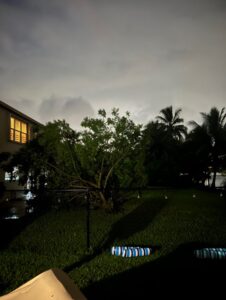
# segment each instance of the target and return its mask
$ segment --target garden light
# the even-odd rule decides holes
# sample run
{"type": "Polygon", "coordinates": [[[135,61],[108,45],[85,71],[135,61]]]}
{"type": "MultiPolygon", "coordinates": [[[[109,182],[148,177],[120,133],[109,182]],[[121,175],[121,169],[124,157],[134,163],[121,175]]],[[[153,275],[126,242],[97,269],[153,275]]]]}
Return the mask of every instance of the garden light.
{"type": "Polygon", "coordinates": [[[195,256],[200,259],[209,259],[207,258],[214,259],[226,259],[226,248],[202,248],[204,249],[199,249],[194,251],[195,256]]]}
{"type": "Polygon", "coordinates": [[[150,256],[153,252],[153,250],[149,247],[130,246],[113,246],[111,249],[111,254],[116,256],[129,257],[150,256]]]}

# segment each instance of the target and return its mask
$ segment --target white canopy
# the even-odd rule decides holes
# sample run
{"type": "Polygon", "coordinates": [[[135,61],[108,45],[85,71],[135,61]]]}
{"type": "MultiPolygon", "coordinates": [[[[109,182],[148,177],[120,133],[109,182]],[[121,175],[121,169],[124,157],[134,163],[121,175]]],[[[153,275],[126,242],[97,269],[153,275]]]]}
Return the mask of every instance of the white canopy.
{"type": "Polygon", "coordinates": [[[0,300],[49,300],[47,299],[56,300],[72,300],[70,299],[79,300],[86,300],[86,299],[79,289],[69,277],[62,270],[58,269],[50,269],[40,274],[18,288],[6,295],[0,297],[0,300]]]}

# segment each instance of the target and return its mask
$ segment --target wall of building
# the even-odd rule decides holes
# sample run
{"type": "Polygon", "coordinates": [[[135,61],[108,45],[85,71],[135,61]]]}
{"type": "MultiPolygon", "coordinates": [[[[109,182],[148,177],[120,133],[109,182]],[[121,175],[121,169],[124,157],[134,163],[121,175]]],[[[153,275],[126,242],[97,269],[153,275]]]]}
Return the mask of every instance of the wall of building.
{"type": "MultiPolygon", "coordinates": [[[[10,141],[9,137],[10,127],[10,115],[14,116],[19,119],[24,121],[28,124],[31,129],[33,124],[27,120],[22,118],[21,116],[17,117],[17,115],[12,112],[12,113],[6,109],[0,106],[0,153],[2,152],[6,152],[13,153],[17,152],[23,145],[15,142],[10,141]]],[[[0,182],[3,182],[7,190],[14,190],[23,189],[23,187],[17,184],[19,183],[16,182],[11,182],[5,181],[5,173],[4,171],[0,169],[0,182]]],[[[31,139],[32,137],[32,129],[31,131],[31,139]]]]}
{"type": "Polygon", "coordinates": [[[13,153],[17,151],[21,148],[22,145],[17,143],[11,142],[9,139],[10,120],[10,112],[0,107],[0,152],[8,152],[13,153]]]}

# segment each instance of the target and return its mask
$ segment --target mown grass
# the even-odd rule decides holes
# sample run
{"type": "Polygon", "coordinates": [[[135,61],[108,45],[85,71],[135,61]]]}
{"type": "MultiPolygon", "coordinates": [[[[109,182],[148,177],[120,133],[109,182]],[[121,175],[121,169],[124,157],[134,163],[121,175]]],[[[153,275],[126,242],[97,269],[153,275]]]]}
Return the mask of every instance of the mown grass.
{"type": "Polygon", "coordinates": [[[142,198],[138,199],[134,196],[124,204],[123,210],[116,214],[109,214],[99,210],[91,210],[91,251],[87,252],[86,247],[86,212],[84,208],[79,208],[68,210],[52,211],[39,217],[12,240],[6,248],[0,252],[0,283],[1,293],[5,293],[15,288],[43,271],[55,267],[65,270],[81,289],[86,291],[92,285],[143,265],[158,261],[174,252],[179,246],[193,243],[197,243],[215,246],[226,246],[226,210],[225,199],[220,197],[218,193],[212,193],[195,190],[173,190],[163,191],[158,190],[145,192],[142,198]],[[148,257],[132,258],[124,258],[111,256],[110,247],[114,245],[142,245],[153,246],[158,249],[154,254],[148,257]],[[195,199],[191,196],[196,193],[195,199]],[[164,198],[167,193],[168,199],[164,198]]]}

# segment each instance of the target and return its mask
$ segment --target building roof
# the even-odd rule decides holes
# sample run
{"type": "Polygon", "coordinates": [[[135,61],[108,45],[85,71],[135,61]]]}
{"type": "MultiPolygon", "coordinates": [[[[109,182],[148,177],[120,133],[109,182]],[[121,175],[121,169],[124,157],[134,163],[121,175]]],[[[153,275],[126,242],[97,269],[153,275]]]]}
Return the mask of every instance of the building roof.
{"type": "Polygon", "coordinates": [[[31,123],[38,125],[42,125],[41,123],[35,120],[23,113],[12,107],[4,102],[0,100],[0,107],[1,107],[24,119],[25,119],[31,123]]]}

